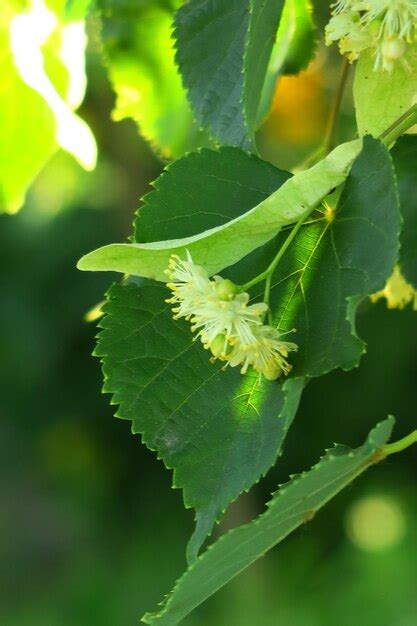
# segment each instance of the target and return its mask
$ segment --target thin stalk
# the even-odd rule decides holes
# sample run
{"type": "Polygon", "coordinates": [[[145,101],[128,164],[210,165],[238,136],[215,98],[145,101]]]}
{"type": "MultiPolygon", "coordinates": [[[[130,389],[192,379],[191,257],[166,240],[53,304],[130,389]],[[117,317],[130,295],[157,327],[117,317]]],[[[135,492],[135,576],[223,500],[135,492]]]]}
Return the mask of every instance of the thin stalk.
{"type": "Polygon", "coordinates": [[[384,145],[388,147],[400,136],[411,127],[417,123],[417,104],[412,105],[403,115],[393,122],[393,124],[380,135],[379,138],[384,145]]]}
{"type": "MultiPolygon", "coordinates": [[[[301,217],[296,224],[288,236],[275,257],[266,270],[240,287],[240,291],[248,291],[252,287],[261,282],[271,277],[281,259],[292,242],[307,218],[310,214],[310,212],[301,217]]],[[[269,297],[269,293],[264,294],[269,297]]]]}
{"type": "Polygon", "coordinates": [[[300,166],[297,167],[297,171],[307,169],[325,156],[335,147],[336,141],[336,134],[341,105],[348,77],[350,64],[348,60],[345,59],[342,67],[342,71],[332,104],[330,113],[325,132],[323,141],[315,151],[302,162],[300,166]]]}
{"type": "Polygon", "coordinates": [[[410,433],[410,434],[399,440],[390,444],[386,444],[381,451],[384,457],[404,450],[412,445],[417,442],[417,429],[410,433]]]}
{"type": "Polygon", "coordinates": [[[342,71],[339,82],[332,105],[323,143],[323,150],[325,154],[329,153],[335,146],[336,142],[336,135],[341,105],[349,73],[350,63],[346,58],[343,64],[342,71]]]}

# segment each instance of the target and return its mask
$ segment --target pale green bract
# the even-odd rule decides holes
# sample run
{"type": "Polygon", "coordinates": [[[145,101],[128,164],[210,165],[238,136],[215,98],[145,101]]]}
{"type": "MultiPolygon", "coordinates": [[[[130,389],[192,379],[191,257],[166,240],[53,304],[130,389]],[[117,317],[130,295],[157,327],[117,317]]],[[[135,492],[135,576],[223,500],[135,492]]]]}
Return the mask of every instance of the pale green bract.
{"type": "Polygon", "coordinates": [[[374,56],[368,52],[362,53],[356,68],[353,89],[358,130],[360,135],[370,134],[377,137],[405,112],[417,99],[417,44],[414,44],[414,50],[408,56],[407,67],[400,63],[396,64],[391,72],[374,71],[374,56]]]}
{"type": "Polygon", "coordinates": [[[275,236],[283,226],[292,224],[312,211],[332,189],[344,182],[352,164],[362,146],[362,140],[356,140],[339,146],[324,159],[308,170],[300,172],[288,180],[265,200],[243,215],[220,226],[190,237],[142,244],[113,244],[102,247],[82,257],[78,263],[78,269],[89,271],[114,271],[153,279],[166,282],[167,278],[165,272],[171,254],[184,254],[187,249],[192,256],[195,263],[204,266],[208,273],[212,275],[232,265],[255,249],[263,245],[275,236]]]}

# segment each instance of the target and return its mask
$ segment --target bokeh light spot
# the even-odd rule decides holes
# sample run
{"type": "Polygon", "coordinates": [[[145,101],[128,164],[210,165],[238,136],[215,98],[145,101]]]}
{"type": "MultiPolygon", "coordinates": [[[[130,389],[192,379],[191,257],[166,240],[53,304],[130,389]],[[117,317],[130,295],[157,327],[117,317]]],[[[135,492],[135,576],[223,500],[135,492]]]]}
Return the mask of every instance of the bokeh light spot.
{"type": "Polygon", "coordinates": [[[346,528],[348,536],[353,543],[362,550],[377,552],[387,550],[399,544],[405,535],[406,527],[406,519],[399,503],[392,497],[385,495],[370,495],[355,502],[347,513],[346,528]]]}

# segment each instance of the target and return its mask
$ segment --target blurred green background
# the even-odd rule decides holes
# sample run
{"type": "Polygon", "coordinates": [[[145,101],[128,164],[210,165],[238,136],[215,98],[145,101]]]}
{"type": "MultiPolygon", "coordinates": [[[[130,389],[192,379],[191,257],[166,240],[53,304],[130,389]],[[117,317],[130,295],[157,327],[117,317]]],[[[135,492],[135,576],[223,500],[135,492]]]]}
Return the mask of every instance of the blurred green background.
{"type": "MultiPolygon", "coordinates": [[[[113,277],[108,274],[79,273],[74,267],[82,253],[109,242],[126,240],[140,197],[164,166],[139,137],[134,122],[109,120],[115,100],[95,49],[88,58],[89,89],[80,113],[92,128],[99,146],[99,162],[94,172],[85,174],[70,156],[57,152],[32,185],[22,212],[14,216],[0,215],[1,348],[0,453],[2,498],[0,504],[0,625],[13,626],[132,626],[146,610],[152,610],[184,568],[184,548],[193,526],[193,512],[184,510],[180,492],[170,489],[171,473],[130,434],[128,423],[114,419],[108,396],[102,396],[99,360],[91,358],[96,328],[83,317],[101,300],[113,277]]],[[[185,626],[417,626],[417,453],[413,448],[372,469],[321,511],[311,523],[303,527],[185,620],[185,626]]],[[[389,312],[382,301],[375,306],[363,305],[359,319],[359,333],[370,345],[360,369],[349,373],[335,372],[309,384],[285,447],[285,454],[265,480],[233,504],[217,532],[247,520],[262,511],[269,494],[292,473],[308,468],[335,441],[357,446],[374,423],[392,412],[397,418],[396,439],[415,428],[417,416],[417,314],[410,310],[389,312]]],[[[260,132],[259,143],[262,155],[281,167],[290,167],[318,143],[324,127],[340,61],[320,51],[318,61],[298,77],[285,77],[279,85],[271,114],[260,132]]],[[[342,114],[342,135],[352,134],[353,124],[348,96],[342,114]]]]}

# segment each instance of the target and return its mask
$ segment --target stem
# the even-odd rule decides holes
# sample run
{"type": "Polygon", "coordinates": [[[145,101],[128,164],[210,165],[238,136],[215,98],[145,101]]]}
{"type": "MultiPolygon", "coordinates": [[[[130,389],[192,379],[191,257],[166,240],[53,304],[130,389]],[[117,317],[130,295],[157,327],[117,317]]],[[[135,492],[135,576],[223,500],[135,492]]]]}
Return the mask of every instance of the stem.
{"type": "Polygon", "coordinates": [[[390,444],[386,444],[381,451],[384,457],[395,453],[400,452],[412,445],[412,444],[417,443],[417,429],[410,433],[410,434],[399,440],[390,444]]]}
{"type": "Polygon", "coordinates": [[[337,126],[342,100],[348,77],[350,64],[346,58],[342,67],[342,71],[332,104],[330,114],[324,135],[324,139],[317,149],[311,154],[297,167],[297,171],[303,170],[307,169],[324,157],[335,147],[335,142],[337,126]]]}
{"type": "Polygon", "coordinates": [[[267,290],[268,282],[270,287],[270,279],[278,264],[284,254],[309,215],[310,212],[300,218],[288,236],[275,257],[266,270],[245,284],[240,287],[240,291],[246,291],[255,285],[267,279],[267,284],[265,290],[265,295],[269,300],[269,290],[267,290]]]}
{"type": "MultiPolygon", "coordinates": [[[[282,257],[294,239],[302,225],[312,212],[313,208],[300,218],[271,263],[265,271],[238,288],[241,292],[246,291],[257,284],[266,280],[264,300],[268,304],[272,275],[282,257]]],[[[349,63],[345,62],[333,106],[324,143],[314,155],[322,154],[329,150],[333,147],[336,124],[345,87],[349,68],[349,63]]],[[[388,128],[378,138],[388,147],[400,136],[411,127],[417,123],[417,104],[414,104],[388,128]]],[[[389,444],[386,448],[389,449],[396,444],[389,444]]]]}
{"type": "Polygon", "coordinates": [[[388,147],[400,136],[411,127],[415,124],[417,124],[417,104],[412,105],[403,115],[393,122],[393,124],[380,135],[379,138],[384,145],[388,147]]]}
{"type": "Polygon", "coordinates": [[[329,153],[335,146],[335,140],[339,115],[342,101],[348,77],[350,65],[349,61],[345,59],[343,64],[342,71],[339,82],[332,105],[323,143],[323,150],[325,154],[329,153]]]}

